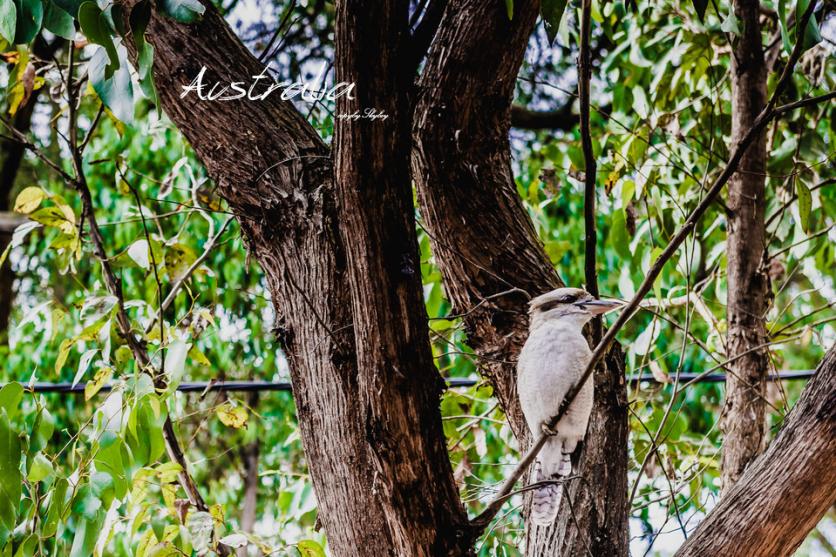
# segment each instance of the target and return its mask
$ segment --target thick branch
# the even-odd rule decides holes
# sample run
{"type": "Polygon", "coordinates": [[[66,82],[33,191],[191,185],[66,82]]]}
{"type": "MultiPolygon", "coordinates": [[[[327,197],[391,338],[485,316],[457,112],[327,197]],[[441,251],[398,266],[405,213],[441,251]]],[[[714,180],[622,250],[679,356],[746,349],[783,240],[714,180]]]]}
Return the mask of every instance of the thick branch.
{"type": "MultiPolygon", "coordinates": [[[[747,353],[732,364],[727,378],[721,428],[724,433],[722,457],[722,487],[724,491],[731,487],[751,460],[761,452],[765,445],[765,379],[768,369],[768,348],[750,351],[752,347],[763,345],[767,336],[764,316],[767,312],[769,280],[763,264],[766,250],[765,217],[765,175],[767,155],[766,134],[762,132],[755,137],[742,156],[738,171],[729,180],[728,197],[727,280],[728,284],[727,317],[727,355],[731,357],[747,353]]],[[[735,43],[731,63],[732,109],[732,144],[736,144],[751,127],[766,103],[766,66],[761,41],[759,0],[735,0],[733,8],[743,30],[735,43]]]]}
{"type": "Polygon", "coordinates": [[[785,419],[783,428],[764,454],[755,460],[677,553],[677,557],[694,557],[708,555],[735,555],[743,548],[751,557],[783,557],[792,555],[828,509],[836,502],[836,419],[836,347],[831,347],[818,368],[816,375],[808,384],[799,400],[785,419]]]}
{"type": "Polygon", "coordinates": [[[538,111],[530,110],[523,106],[517,105],[513,105],[511,109],[511,126],[515,128],[534,130],[554,130],[569,131],[575,127],[578,123],[579,119],[577,115],[573,113],[572,108],[574,98],[570,97],[560,108],[550,111],[538,111]]]}
{"type": "MultiPolygon", "coordinates": [[[[527,302],[531,297],[550,290],[560,284],[517,191],[511,164],[509,134],[513,93],[523,56],[540,7],[536,1],[515,2],[513,20],[509,21],[502,2],[474,2],[451,0],[429,53],[421,80],[413,128],[413,176],[418,190],[419,208],[432,243],[433,253],[443,275],[445,290],[453,305],[453,313],[463,315],[469,344],[477,354],[480,371],[490,382],[523,449],[531,437],[519,406],[516,389],[516,359],[528,332],[527,302]]],[[[561,508],[559,520],[550,528],[529,529],[528,554],[575,554],[585,551],[585,537],[591,537],[593,550],[602,555],[625,555],[627,551],[626,463],[627,439],[626,389],[619,355],[607,360],[612,372],[596,376],[596,404],[578,470],[581,476],[598,478],[592,490],[575,481],[569,488],[578,520],[573,522],[568,504],[561,508]]]]}
{"type": "Polygon", "coordinates": [[[334,144],[335,174],[340,197],[339,216],[341,233],[346,250],[358,368],[358,394],[362,412],[356,419],[366,427],[366,439],[380,482],[375,488],[389,504],[387,518],[394,541],[395,554],[405,556],[469,554],[472,550],[466,514],[460,500],[446,448],[438,405],[444,383],[433,364],[424,302],[410,176],[412,71],[402,63],[409,50],[407,3],[390,0],[377,0],[371,4],[360,0],[340,0],[336,6],[336,81],[357,84],[354,97],[342,96],[337,101],[336,114],[356,114],[372,108],[388,116],[383,120],[337,118],[334,144]]]}

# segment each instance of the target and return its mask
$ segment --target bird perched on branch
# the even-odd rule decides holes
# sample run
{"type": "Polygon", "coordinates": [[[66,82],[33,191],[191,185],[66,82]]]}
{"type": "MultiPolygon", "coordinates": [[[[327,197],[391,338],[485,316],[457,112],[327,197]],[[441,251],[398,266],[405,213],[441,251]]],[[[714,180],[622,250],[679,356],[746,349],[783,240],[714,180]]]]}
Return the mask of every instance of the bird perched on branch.
{"type": "MultiPolygon", "coordinates": [[[[591,351],[582,331],[584,325],[594,317],[617,307],[622,303],[614,301],[597,300],[585,290],[576,288],[559,288],[530,301],[530,319],[529,336],[521,351],[518,363],[518,393],[524,415],[534,437],[543,432],[550,435],[537,457],[535,465],[535,481],[559,480],[572,473],[571,455],[585,435],[593,403],[593,382],[590,376],[553,431],[545,431],[545,423],[556,414],[568,391],[580,380],[591,358],[591,351]]],[[[534,489],[530,518],[534,524],[547,525],[554,521],[559,507],[561,488],[560,484],[548,484],[534,489]]]]}

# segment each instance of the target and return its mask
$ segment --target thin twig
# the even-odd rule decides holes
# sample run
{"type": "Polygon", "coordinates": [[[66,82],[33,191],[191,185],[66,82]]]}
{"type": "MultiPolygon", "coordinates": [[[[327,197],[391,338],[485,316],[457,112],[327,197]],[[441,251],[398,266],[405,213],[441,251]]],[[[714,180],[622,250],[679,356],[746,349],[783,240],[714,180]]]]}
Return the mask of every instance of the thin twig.
{"type": "MultiPolygon", "coordinates": [[[[208,240],[204,246],[203,252],[177,280],[172,286],[170,291],[160,306],[160,314],[162,314],[173,302],[182,286],[194,272],[206,259],[214,247],[233,219],[233,217],[228,217],[223,223],[217,233],[208,240]]],[[[153,317],[151,322],[146,327],[146,335],[153,327],[158,316],[153,317]]]]}
{"type": "MultiPolygon", "coordinates": [[[[591,0],[583,0],[582,5],[580,36],[580,50],[577,64],[579,76],[578,83],[578,93],[580,105],[580,129],[585,166],[584,171],[584,213],[585,235],[585,256],[584,263],[586,290],[596,298],[599,294],[596,266],[597,233],[596,228],[596,185],[597,167],[591,139],[590,124],[590,91],[591,69],[590,50],[591,0]]],[[[602,321],[600,315],[593,320],[592,331],[592,343],[599,343],[602,333],[602,321]]]]}

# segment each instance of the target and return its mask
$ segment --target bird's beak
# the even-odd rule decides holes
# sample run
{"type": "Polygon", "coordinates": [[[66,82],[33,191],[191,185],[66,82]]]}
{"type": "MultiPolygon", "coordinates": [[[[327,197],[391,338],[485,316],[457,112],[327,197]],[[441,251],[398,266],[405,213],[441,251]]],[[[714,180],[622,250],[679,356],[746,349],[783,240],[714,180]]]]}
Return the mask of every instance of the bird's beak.
{"type": "Polygon", "coordinates": [[[616,300],[584,300],[577,302],[574,304],[586,309],[594,315],[601,315],[613,310],[623,305],[623,302],[616,300]]]}

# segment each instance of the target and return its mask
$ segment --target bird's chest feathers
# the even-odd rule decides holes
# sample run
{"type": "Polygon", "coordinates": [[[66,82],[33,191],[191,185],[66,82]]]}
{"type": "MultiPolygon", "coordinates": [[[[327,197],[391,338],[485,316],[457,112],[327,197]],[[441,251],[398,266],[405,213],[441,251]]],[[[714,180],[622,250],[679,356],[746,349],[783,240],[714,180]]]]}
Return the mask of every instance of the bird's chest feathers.
{"type": "Polygon", "coordinates": [[[536,382],[540,388],[546,388],[555,381],[562,386],[566,381],[573,382],[581,377],[591,356],[588,344],[578,328],[558,323],[547,323],[532,331],[521,352],[518,366],[520,382],[536,382]]]}

